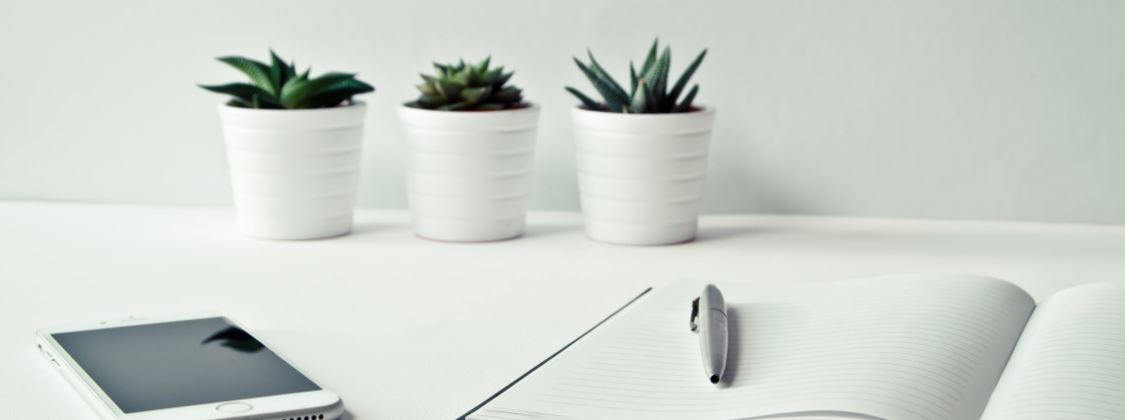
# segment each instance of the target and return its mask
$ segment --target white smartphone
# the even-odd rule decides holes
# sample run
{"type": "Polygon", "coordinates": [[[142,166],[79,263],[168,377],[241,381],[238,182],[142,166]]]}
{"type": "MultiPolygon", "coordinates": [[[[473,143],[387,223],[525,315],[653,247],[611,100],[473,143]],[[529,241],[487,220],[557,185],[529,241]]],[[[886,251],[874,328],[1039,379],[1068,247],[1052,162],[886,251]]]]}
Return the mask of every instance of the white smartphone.
{"type": "Polygon", "coordinates": [[[101,418],[109,420],[189,420],[212,419],[308,420],[335,419],[344,414],[343,404],[337,395],[319,386],[242,328],[224,316],[151,320],[134,318],[39,331],[36,343],[44,356],[82,396],[101,418]]]}

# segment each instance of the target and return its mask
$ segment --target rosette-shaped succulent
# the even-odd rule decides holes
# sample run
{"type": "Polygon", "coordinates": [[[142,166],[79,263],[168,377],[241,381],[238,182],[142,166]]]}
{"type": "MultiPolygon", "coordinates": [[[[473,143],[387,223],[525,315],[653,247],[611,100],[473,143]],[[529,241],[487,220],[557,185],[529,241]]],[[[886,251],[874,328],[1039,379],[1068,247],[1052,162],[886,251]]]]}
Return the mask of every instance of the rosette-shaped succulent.
{"type": "Polygon", "coordinates": [[[416,86],[421,93],[419,98],[406,104],[413,107],[436,110],[455,111],[478,111],[520,108],[528,106],[523,100],[521,88],[506,84],[515,72],[504,72],[503,66],[490,68],[490,57],[475,65],[467,64],[462,59],[456,64],[446,64],[434,63],[436,73],[432,75],[422,74],[423,83],[416,86]]]}

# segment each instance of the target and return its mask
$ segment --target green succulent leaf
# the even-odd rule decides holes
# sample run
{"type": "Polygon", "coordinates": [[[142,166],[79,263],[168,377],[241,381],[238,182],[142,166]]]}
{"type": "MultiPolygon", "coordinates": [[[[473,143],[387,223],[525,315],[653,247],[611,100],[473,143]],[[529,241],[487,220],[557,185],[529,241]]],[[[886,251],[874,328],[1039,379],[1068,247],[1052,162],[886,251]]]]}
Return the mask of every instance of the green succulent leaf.
{"type": "Polygon", "coordinates": [[[658,112],[671,112],[673,107],[674,103],[670,104],[665,101],[668,76],[670,70],[671,60],[671,50],[667,46],[656,63],[656,70],[653,79],[648,82],[651,83],[653,96],[652,100],[658,105],[658,112]]]}
{"type": "Polygon", "coordinates": [[[269,67],[258,61],[242,57],[234,56],[229,56],[225,57],[219,57],[218,60],[231,66],[243,73],[248,77],[253,84],[271,93],[276,94],[274,83],[270,78],[270,74],[269,67]]]}
{"type": "Polygon", "coordinates": [[[635,93],[637,88],[638,82],[638,76],[635,69],[632,60],[629,64],[630,76],[630,96],[632,97],[635,93]]]}
{"type": "Polygon", "coordinates": [[[417,105],[423,108],[433,109],[443,105],[447,103],[447,100],[445,98],[438,95],[421,95],[416,101],[417,105]]]}
{"type": "Polygon", "coordinates": [[[289,79],[294,77],[294,72],[290,70],[288,65],[281,58],[278,54],[270,50],[270,80],[272,83],[273,91],[272,89],[273,95],[278,95],[277,94],[289,79]]]}
{"type": "Polygon", "coordinates": [[[201,88],[217,93],[229,95],[239,100],[248,104],[253,102],[255,97],[258,97],[266,102],[274,102],[271,94],[267,91],[256,85],[245,83],[231,83],[222,85],[200,85],[201,88]]]}
{"type": "Polygon", "coordinates": [[[322,108],[335,106],[346,101],[351,101],[353,96],[374,91],[374,87],[356,79],[352,78],[347,78],[326,87],[315,93],[309,95],[307,99],[303,101],[298,105],[302,108],[322,108]]]}
{"type": "Polygon", "coordinates": [[[475,104],[487,98],[491,91],[491,86],[484,86],[480,87],[476,87],[461,89],[460,96],[464,101],[475,104]]]}
{"type": "Polygon", "coordinates": [[[433,86],[440,96],[450,100],[455,100],[459,98],[462,90],[464,89],[466,85],[457,83],[456,80],[438,80],[433,86]]]}
{"type": "Polygon", "coordinates": [[[694,73],[698,69],[702,62],[708,51],[707,49],[704,49],[689,65],[684,71],[668,95],[668,100],[672,102],[677,101],[680,95],[694,73]]]}
{"type": "Polygon", "coordinates": [[[692,111],[693,101],[698,92],[699,88],[699,84],[695,84],[692,88],[688,93],[685,98],[676,108],[675,112],[687,112],[692,111]]]}
{"type": "Polygon", "coordinates": [[[645,80],[639,81],[639,86],[636,88],[629,107],[629,112],[634,113],[644,113],[648,105],[648,91],[645,80]]]}
{"type": "MultiPolygon", "coordinates": [[[[666,112],[661,110],[660,104],[657,98],[659,94],[656,90],[655,86],[646,84],[637,90],[646,90],[646,105],[645,112],[650,113],[655,113],[666,112]]],[[[642,83],[646,83],[643,80],[642,83]]]]}
{"type": "Polygon", "coordinates": [[[514,86],[506,86],[499,91],[492,94],[492,97],[497,101],[504,103],[511,103],[520,101],[522,97],[522,90],[514,86]]]}
{"type": "Polygon", "coordinates": [[[446,104],[438,107],[437,110],[452,111],[459,111],[472,109],[476,105],[468,102],[458,102],[456,103],[446,104]]]}
{"type": "Polygon", "coordinates": [[[420,91],[422,95],[426,95],[433,96],[438,94],[437,90],[430,84],[422,83],[414,86],[420,91]]]}
{"type": "Polygon", "coordinates": [[[447,78],[449,71],[449,67],[445,65],[436,62],[432,64],[439,75],[440,76],[446,76],[447,78]]]}
{"type": "Polygon", "coordinates": [[[292,80],[283,87],[279,98],[282,105],[288,108],[302,108],[302,102],[308,97],[314,95],[331,86],[341,81],[349,79],[354,79],[355,74],[339,73],[328,73],[314,79],[308,80],[306,74],[292,80]]]}
{"type": "Polygon", "coordinates": [[[628,97],[620,93],[599,77],[583,63],[575,57],[574,60],[580,69],[603,98],[606,102],[606,106],[611,109],[616,110],[620,112],[629,101],[628,97]]]}
{"type": "Polygon", "coordinates": [[[452,81],[460,85],[467,86],[471,86],[475,85],[477,81],[472,68],[465,66],[463,61],[455,73],[450,79],[452,81]]]}
{"type": "Polygon", "coordinates": [[[590,69],[597,77],[601,79],[615,91],[620,97],[629,97],[629,95],[600,65],[596,60],[590,50],[587,51],[590,61],[590,69]]]}
{"type": "Polygon", "coordinates": [[[253,104],[242,99],[236,97],[232,97],[227,103],[227,105],[235,107],[244,108],[254,108],[253,104]]]}
{"type": "Polygon", "coordinates": [[[595,110],[606,110],[605,106],[592,99],[575,88],[568,86],[565,89],[569,92],[575,96],[582,102],[584,107],[588,109],[595,110]]]}
{"type": "Polygon", "coordinates": [[[644,62],[641,69],[641,74],[647,73],[655,63],[657,57],[658,45],[659,41],[657,37],[654,41],[650,49],[647,54],[644,62]]]}
{"type": "MultiPolygon", "coordinates": [[[[498,80],[493,83],[494,86],[502,86],[506,84],[514,75],[514,71],[512,72],[502,73],[498,80]]],[[[499,68],[502,69],[502,67],[499,68]]]]}
{"type": "Polygon", "coordinates": [[[497,83],[502,75],[502,68],[498,68],[489,70],[483,72],[479,78],[482,84],[493,85],[497,83]]]}

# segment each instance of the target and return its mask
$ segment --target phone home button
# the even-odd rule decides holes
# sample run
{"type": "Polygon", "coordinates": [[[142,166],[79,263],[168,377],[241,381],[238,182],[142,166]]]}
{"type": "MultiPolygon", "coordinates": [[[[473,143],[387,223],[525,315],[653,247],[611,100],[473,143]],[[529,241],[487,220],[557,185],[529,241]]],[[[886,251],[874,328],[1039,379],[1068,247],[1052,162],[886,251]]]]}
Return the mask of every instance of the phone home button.
{"type": "Polygon", "coordinates": [[[217,406],[216,410],[224,412],[235,413],[240,413],[248,411],[254,408],[249,404],[238,402],[230,402],[228,403],[224,403],[217,406]]]}

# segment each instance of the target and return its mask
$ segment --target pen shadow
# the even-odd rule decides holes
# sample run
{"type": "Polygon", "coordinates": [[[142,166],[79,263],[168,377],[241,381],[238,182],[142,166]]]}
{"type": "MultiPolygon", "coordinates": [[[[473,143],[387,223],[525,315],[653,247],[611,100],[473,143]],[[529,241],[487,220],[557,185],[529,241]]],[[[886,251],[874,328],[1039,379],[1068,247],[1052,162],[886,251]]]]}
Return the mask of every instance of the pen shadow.
{"type": "Polygon", "coordinates": [[[743,360],[740,349],[744,348],[743,342],[744,338],[739,332],[743,331],[741,327],[742,319],[742,313],[737,306],[729,306],[727,309],[727,325],[729,333],[728,336],[728,350],[726,367],[723,376],[719,385],[724,388],[730,386],[737,377],[737,373],[743,368],[742,364],[743,360]]]}

